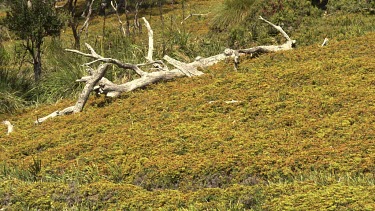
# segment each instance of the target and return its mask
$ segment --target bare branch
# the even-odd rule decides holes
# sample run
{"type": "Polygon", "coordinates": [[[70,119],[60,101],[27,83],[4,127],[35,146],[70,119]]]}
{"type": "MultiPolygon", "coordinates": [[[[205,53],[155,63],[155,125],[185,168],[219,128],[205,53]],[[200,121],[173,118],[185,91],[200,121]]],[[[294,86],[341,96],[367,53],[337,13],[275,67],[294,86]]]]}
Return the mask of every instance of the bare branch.
{"type": "Polygon", "coordinates": [[[66,51],[76,53],[82,55],[86,57],[95,58],[92,54],[90,54],[84,53],[78,50],[70,49],[65,49],[66,51]]]}
{"type": "Polygon", "coordinates": [[[168,56],[164,56],[164,60],[171,64],[180,70],[186,75],[190,77],[203,74],[203,73],[197,70],[197,67],[205,67],[210,66],[219,62],[227,58],[233,58],[234,62],[235,69],[237,69],[239,64],[239,59],[242,53],[243,54],[264,53],[269,52],[273,52],[283,50],[289,50],[293,48],[295,41],[290,39],[290,38],[280,26],[277,26],[270,22],[266,20],[260,16],[259,18],[272,26],[278,30],[288,41],[281,45],[259,46],[247,49],[234,50],[232,49],[227,49],[221,54],[216,55],[206,58],[202,58],[198,57],[194,62],[187,64],[176,60],[168,56]]]}
{"type": "Polygon", "coordinates": [[[149,23],[145,17],[142,17],[145,23],[145,25],[148,31],[148,35],[149,39],[148,46],[149,44],[148,53],[146,59],[148,63],[146,64],[137,64],[138,68],[140,66],[144,66],[150,64],[152,64],[153,65],[155,69],[160,70],[168,71],[169,70],[167,66],[161,60],[157,61],[154,61],[153,58],[154,43],[153,38],[153,31],[149,23]]]}
{"type": "Polygon", "coordinates": [[[73,113],[77,113],[82,111],[88,99],[90,94],[94,87],[104,75],[106,71],[109,64],[101,64],[93,74],[92,76],[86,77],[81,78],[81,81],[86,82],[86,84],[79,97],[75,105],[73,106],[68,107],[61,111],[56,111],[42,118],[38,118],[35,122],[35,124],[39,124],[50,118],[53,118],[57,116],[61,116],[68,115],[73,113]]]}
{"type": "Polygon", "coordinates": [[[291,39],[285,31],[279,26],[277,26],[274,24],[265,19],[261,16],[259,16],[259,19],[262,20],[270,25],[279,31],[287,40],[288,41],[292,41],[291,39]]]}
{"type": "Polygon", "coordinates": [[[109,97],[116,96],[123,92],[129,92],[134,90],[138,88],[144,87],[150,84],[160,81],[165,80],[169,80],[180,77],[184,77],[186,75],[177,69],[173,69],[175,70],[165,71],[161,71],[148,73],[144,76],[140,78],[133,80],[124,84],[118,85],[113,83],[107,79],[106,78],[102,78],[99,83],[101,93],[105,94],[109,97]]]}
{"type": "Polygon", "coordinates": [[[203,73],[200,71],[198,71],[196,66],[189,64],[187,64],[183,62],[181,62],[172,58],[167,55],[166,55],[162,58],[165,60],[169,63],[174,66],[182,72],[187,76],[189,77],[202,75],[203,73]]]}
{"type": "Polygon", "coordinates": [[[91,0],[91,2],[89,6],[89,10],[87,15],[86,18],[86,19],[79,32],[81,34],[83,30],[87,30],[86,31],[87,34],[88,25],[89,27],[89,22],[92,12],[92,7],[95,0],[91,0]]]}
{"type": "Polygon", "coordinates": [[[72,107],[68,107],[60,111],[56,111],[46,116],[41,118],[37,118],[37,120],[33,123],[37,125],[40,124],[50,118],[54,118],[54,117],[67,115],[73,113],[74,107],[75,106],[70,106],[72,107]]]}
{"type": "Polygon", "coordinates": [[[110,58],[105,58],[96,53],[95,51],[89,44],[85,43],[87,47],[90,51],[91,52],[90,54],[81,52],[81,51],[76,50],[72,49],[65,49],[66,51],[75,53],[87,57],[97,59],[93,61],[85,64],[85,65],[89,65],[93,64],[97,62],[102,62],[111,63],[116,65],[121,68],[126,69],[130,69],[135,71],[138,75],[142,76],[146,74],[145,72],[140,69],[137,65],[127,63],[123,63],[120,61],[116,59],[110,58]]]}
{"type": "Polygon", "coordinates": [[[94,87],[104,75],[106,71],[109,64],[105,63],[105,64],[100,65],[97,70],[86,82],[86,84],[77,101],[74,107],[74,113],[81,112],[88,99],[89,96],[94,87]]]}
{"type": "Polygon", "coordinates": [[[86,47],[90,50],[91,54],[96,58],[103,58],[103,57],[96,53],[96,51],[91,47],[93,46],[91,46],[87,43],[85,43],[86,47]]]}
{"type": "Polygon", "coordinates": [[[118,6],[116,1],[112,0],[111,3],[111,5],[115,12],[119,22],[120,28],[120,30],[123,36],[126,37],[126,32],[123,26],[124,25],[122,21],[121,20],[120,16],[118,12],[117,6],[118,6]]]}
{"type": "Polygon", "coordinates": [[[296,41],[291,39],[281,27],[276,25],[272,23],[260,16],[259,19],[262,20],[272,26],[280,32],[287,40],[288,41],[281,45],[280,45],[258,46],[246,49],[242,49],[238,50],[239,53],[250,54],[257,53],[261,53],[274,52],[284,50],[289,50],[293,48],[296,41]]]}
{"type": "MultiPolygon", "coordinates": [[[[77,82],[85,82],[86,85],[75,105],[67,108],[61,111],[57,111],[43,118],[39,118],[36,123],[42,122],[49,118],[74,113],[81,112],[90,94],[90,92],[95,91],[100,94],[104,94],[109,97],[116,97],[125,92],[129,92],[156,82],[164,80],[170,80],[175,78],[187,76],[191,77],[205,74],[197,69],[200,68],[204,68],[215,64],[226,59],[233,59],[234,61],[235,68],[238,68],[239,60],[240,56],[247,54],[272,52],[282,50],[291,50],[296,40],[291,40],[282,28],[260,17],[260,19],[264,21],[277,29],[288,41],[281,45],[257,46],[252,48],[236,50],[230,49],[225,49],[224,52],[207,58],[197,57],[194,62],[188,63],[182,62],[165,55],[163,59],[175,67],[177,68],[169,71],[167,67],[162,61],[154,61],[152,57],[153,51],[153,32],[147,20],[143,18],[149,33],[149,47],[147,57],[147,63],[141,64],[132,64],[124,63],[116,59],[110,58],[105,58],[97,53],[95,51],[89,44],[85,46],[89,49],[90,53],[85,53],[77,50],[65,49],[68,51],[94,59],[94,60],[85,65],[91,65],[97,62],[104,62],[106,63],[101,65],[95,70],[91,69],[89,70],[90,76],[85,76],[77,80],[77,82]],[[103,77],[109,63],[114,64],[121,68],[134,70],[141,77],[123,84],[119,85],[116,84],[103,77]],[[153,65],[160,71],[154,72],[144,72],[138,67],[146,65],[153,65]]],[[[240,101],[233,100],[224,102],[229,104],[242,102],[240,101]]]]}

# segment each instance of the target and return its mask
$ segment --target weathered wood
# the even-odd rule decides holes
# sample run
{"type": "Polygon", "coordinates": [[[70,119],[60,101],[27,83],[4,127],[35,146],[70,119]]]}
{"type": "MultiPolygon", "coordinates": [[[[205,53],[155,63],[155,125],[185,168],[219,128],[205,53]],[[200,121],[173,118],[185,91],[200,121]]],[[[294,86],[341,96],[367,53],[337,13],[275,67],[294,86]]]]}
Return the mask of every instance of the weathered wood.
{"type": "MultiPolygon", "coordinates": [[[[188,63],[181,62],[166,55],[162,58],[177,69],[168,70],[168,67],[161,61],[154,61],[152,56],[153,52],[153,32],[149,24],[145,18],[143,18],[148,29],[149,43],[148,53],[146,57],[147,63],[134,65],[134,64],[124,63],[116,59],[110,58],[105,58],[95,52],[95,51],[90,45],[86,43],[87,48],[89,49],[90,53],[86,53],[76,50],[67,49],[67,51],[95,59],[95,60],[84,65],[91,65],[97,62],[104,62],[105,64],[100,65],[97,70],[89,69],[90,76],[85,76],[77,80],[77,82],[85,82],[86,85],[75,105],[67,108],[61,111],[57,111],[45,117],[37,119],[36,123],[40,123],[49,118],[80,112],[82,111],[89,97],[91,91],[95,91],[100,94],[104,94],[108,97],[116,97],[125,92],[129,92],[159,81],[163,81],[186,76],[191,77],[205,74],[197,69],[211,66],[219,62],[229,58],[234,60],[235,67],[237,70],[240,56],[245,54],[273,52],[283,50],[289,50],[293,48],[295,41],[291,39],[280,26],[277,26],[266,20],[261,17],[259,18],[278,30],[287,40],[283,45],[257,46],[252,48],[236,50],[230,49],[225,49],[224,52],[207,58],[197,57],[194,62],[188,63]],[[125,69],[130,69],[136,72],[141,77],[125,83],[118,85],[103,77],[109,64],[113,64],[125,69]],[[145,72],[138,67],[152,64],[159,71],[153,72],[145,72]]],[[[225,103],[235,103],[239,101],[228,101],[225,103]]]]}
{"type": "Polygon", "coordinates": [[[328,38],[325,38],[321,46],[322,47],[327,45],[329,40],[328,38]]]}
{"type": "Polygon", "coordinates": [[[149,23],[145,17],[142,17],[143,21],[144,20],[146,28],[147,28],[149,40],[148,46],[149,44],[148,53],[146,59],[149,62],[153,62],[153,48],[154,50],[153,41],[153,31],[149,23]]]}
{"type": "Polygon", "coordinates": [[[180,77],[184,77],[185,75],[180,70],[176,69],[168,71],[161,71],[148,73],[148,74],[142,77],[126,83],[119,85],[115,84],[107,79],[105,78],[101,78],[103,79],[99,82],[100,92],[110,97],[114,96],[118,96],[120,93],[133,91],[133,90],[144,87],[150,84],[161,81],[169,80],[180,77]]]}
{"type": "Polygon", "coordinates": [[[7,135],[8,135],[13,132],[13,127],[14,127],[9,121],[5,120],[6,121],[1,122],[7,126],[7,135]]]}
{"type": "Polygon", "coordinates": [[[73,113],[81,112],[86,103],[88,99],[90,94],[94,87],[104,75],[106,71],[109,64],[107,63],[100,65],[98,69],[86,82],[86,84],[77,101],[74,107],[74,109],[73,113]]]}
{"type": "Polygon", "coordinates": [[[79,81],[86,82],[86,84],[77,101],[75,105],[73,106],[68,107],[60,111],[56,111],[46,116],[41,118],[37,118],[37,119],[34,124],[39,124],[50,118],[53,118],[57,116],[61,116],[68,115],[73,113],[77,113],[82,111],[88,99],[90,94],[94,87],[104,75],[106,71],[109,64],[105,63],[105,64],[100,65],[96,71],[90,76],[85,76],[79,81]]]}
{"type": "Polygon", "coordinates": [[[174,66],[187,76],[189,77],[198,76],[203,74],[203,72],[197,70],[197,68],[198,66],[192,63],[188,64],[183,62],[181,62],[172,58],[167,55],[166,55],[162,58],[165,60],[169,63],[174,66]]]}
{"type": "Polygon", "coordinates": [[[66,51],[76,53],[84,56],[87,57],[97,59],[93,61],[85,64],[86,65],[88,66],[93,64],[97,62],[101,62],[110,63],[114,64],[121,68],[126,69],[130,69],[134,71],[139,75],[141,76],[145,74],[147,74],[143,71],[136,65],[128,63],[124,63],[116,59],[110,58],[105,58],[98,54],[96,52],[89,44],[85,43],[86,47],[90,50],[90,53],[84,53],[80,51],[72,49],[65,49],[66,51]]]}

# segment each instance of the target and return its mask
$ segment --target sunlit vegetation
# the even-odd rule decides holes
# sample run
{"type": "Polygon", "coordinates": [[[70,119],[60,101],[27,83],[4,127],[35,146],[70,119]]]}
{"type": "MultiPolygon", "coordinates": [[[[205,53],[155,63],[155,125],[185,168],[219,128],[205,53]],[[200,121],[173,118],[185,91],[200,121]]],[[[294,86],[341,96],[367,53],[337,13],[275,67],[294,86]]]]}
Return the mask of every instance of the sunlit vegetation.
{"type": "MultiPolygon", "coordinates": [[[[6,127],[0,124],[0,209],[21,210],[193,210],[375,210],[375,135],[374,124],[375,60],[374,56],[375,36],[371,15],[360,10],[346,12],[335,10],[335,15],[325,17],[320,8],[310,8],[323,18],[305,20],[291,35],[298,41],[299,47],[291,51],[266,54],[255,58],[243,58],[237,71],[230,60],[204,70],[205,74],[199,77],[183,78],[157,84],[126,94],[115,100],[92,96],[82,113],[51,119],[40,125],[33,124],[36,118],[73,104],[74,98],[65,99],[51,105],[40,104],[36,107],[19,110],[26,102],[20,101],[16,114],[1,114],[0,120],[9,119],[15,126],[14,132],[6,136],[6,127]],[[328,46],[320,47],[325,36],[330,38],[328,46]]],[[[73,81],[85,71],[80,65],[85,61],[58,50],[66,46],[64,34],[62,40],[51,40],[46,51],[49,74],[39,89],[31,90],[41,96],[55,95],[54,99],[70,97],[81,88],[73,81]],[[51,79],[58,78],[59,87],[65,87],[62,95],[51,79]],[[60,66],[65,67],[64,72],[59,70],[60,66]]],[[[195,55],[211,54],[228,46],[218,38],[200,37],[208,32],[210,24],[200,25],[215,16],[190,19],[183,25],[178,22],[181,32],[165,31],[172,38],[166,44],[171,54],[179,58],[193,59],[195,55]],[[196,27],[197,35],[191,27],[199,23],[196,27]],[[199,47],[212,49],[198,51],[199,47]]],[[[139,38],[120,39],[120,34],[115,40],[98,40],[95,48],[116,58],[133,60],[143,57],[147,47],[132,42],[147,43],[143,33],[139,38]],[[122,45],[109,48],[109,41],[122,45]]],[[[9,70],[0,79],[1,89],[11,93],[17,89],[2,84],[5,77],[9,81],[25,80],[9,70]]],[[[156,15],[151,21],[159,46],[162,42],[156,15]]],[[[100,16],[93,19],[92,31],[100,31],[100,16]]],[[[176,3],[167,14],[178,14],[180,5],[176,3]]],[[[0,58],[15,59],[0,50],[0,58]]],[[[202,1],[202,14],[211,1],[202,1]]],[[[118,73],[114,68],[107,76],[115,78],[118,73]]],[[[7,96],[1,93],[0,101],[4,103],[7,96]]],[[[4,43],[5,49],[9,49],[9,43],[4,43]]],[[[4,63],[2,68],[9,67],[8,63],[4,63]]],[[[156,51],[162,52],[160,45],[156,51]]]]}

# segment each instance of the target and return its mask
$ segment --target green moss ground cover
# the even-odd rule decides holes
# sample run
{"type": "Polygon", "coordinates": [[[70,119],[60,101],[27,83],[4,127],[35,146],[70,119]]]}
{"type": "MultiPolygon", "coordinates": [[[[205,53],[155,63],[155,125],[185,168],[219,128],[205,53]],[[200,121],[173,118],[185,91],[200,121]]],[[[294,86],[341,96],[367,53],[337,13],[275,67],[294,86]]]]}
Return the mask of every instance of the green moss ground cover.
{"type": "Polygon", "coordinates": [[[26,209],[89,209],[132,210],[136,209],[185,210],[215,209],[220,210],[375,210],[375,137],[374,122],[375,60],[373,54],[375,43],[375,33],[364,36],[344,41],[332,41],[326,48],[313,45],[286,52],[267,54],[254,59],[243,59],[239,71],[234,71],[232,66],[224,63],[205,70],[206,74],[196,78],[185,78],[158,84],[124,95],[119,99],[110,101],[92,96],[83,113],[50,120],[38,126],[31,124],[37,117],[71,105],[75,101],[64,101],[51,106],[42,106],[15,116],[4,116],[16,125],[15,132],[8,136],[0,134],[0,207],[13,210],[26,209]],[[232,99],[240,102],[227,104],[232,99]]]}

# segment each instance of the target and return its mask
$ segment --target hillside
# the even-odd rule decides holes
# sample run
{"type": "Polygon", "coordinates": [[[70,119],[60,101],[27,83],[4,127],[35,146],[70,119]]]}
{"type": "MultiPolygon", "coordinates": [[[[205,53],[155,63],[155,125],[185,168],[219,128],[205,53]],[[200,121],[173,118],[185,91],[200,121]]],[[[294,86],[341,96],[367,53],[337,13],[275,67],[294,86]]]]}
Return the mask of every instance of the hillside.
{"type": "Polygon", "coordinates": [[[243,61],[239,71],[233,71],[232,66],[221,64],[206,70],[206,74],[197,78],[184,78],[165,83],[161,83],[128,94],[112,102],[93,97],[82,114],[56,118],[38,126],[31,124],[37,117],[73,103],[65,100],[52,106],[42,106],[8,118],[16,125],[15,132],[9,136],[0,134],[0,157],[2,161],[0,176],[0,203],[3,208],[18,209],[30,208],[35,209],[139,209],[160,208],[164,210],[184,209],[193,210],[211,209],[228,210],[256,209],[284,210],[337,209],[374,210],[374,183],[375,155],[373,126],[375,109],[373,102],[375,61],[372,54],[375,44],[375,33],[370,33],[365,36],[344,41],[334,42],[324,48],[314,45],[286,52],[274,53],[243,61]],[[240,102],[227,104],[232,99],[240,102]]]}
{"type": "MultiPolygon", "coordinates": [[[[83,88],[73,82],[85,72],[80,65],[88,61],[63,51],[73,45],[71,33],[67,28],[60,37],[46,40],[44,57],[46,72],[45,79],[36,87],[27,77],[28,66],[18,66],[17,41],[4,38],[0,69],[0,121],[7,119],[15,125],[15,131],[7,136],[5,126],[0,123],[0,210],[375,210],[375,138],[374,121],[375,107],[373,94],[375,90],[375,26],[372,13],[363,9],[367,4],[348,3],[343,0],[330,2],[326,11],[313,7],[309,1],[255,1],[251,0],[199,1],[191,0],[185,6],[185,15],[181,10],[181,1],[163,6],[164,19],[168,25],[163,31],[158,8],[143,8],[140,13],[148,18],[155,33],[155,58],[161,58],[164,50],[169,55],[182,61],[190,61],[198,55],[205,56],[216,54],[227,47],[237,48],[280,43],[282,38],[269,27],[257,22],[260,14],[281,25],[297,42],[297,48],[290,51],[266,54],[253,58],[242,58],[238,70],[234,70],[232,59],[202,70],[205,74],[199,77],[181,78],[159,83],[125,94],[115,100],[92,95],[82,113],[47,120],[39,125],[32,124],[36,119],[75,103],[77,90],[83,88]],[[190,13],[200,13],[208,15],[190,17],[183,25],[180,21],[190,13]],[[329,38],[328,46],[320,46],[325,37],[329,38]],[[228,15],[232,10],[239,11],[232,16],[228,15]],[[236,7],[238,2],[246,6],[236,7]]],[[[147,33],[138,33],[124,39],[119,33],[117,18],[113,13],[104,18],[98,15],[93,17],[89,35],[81,40],[91,44],[102,54],[130,62],[142,62],[147,50],[147,33]]],[[[124,72],[112,67],[107,77],[114,79],[124,72]]],[[[133,76],[126,71],[130,80],[133,76]]]]}

